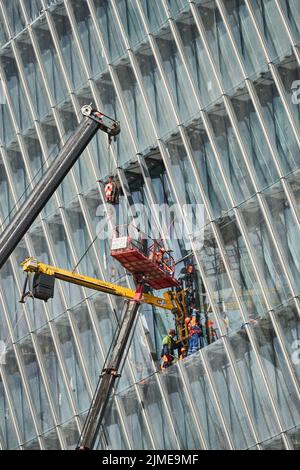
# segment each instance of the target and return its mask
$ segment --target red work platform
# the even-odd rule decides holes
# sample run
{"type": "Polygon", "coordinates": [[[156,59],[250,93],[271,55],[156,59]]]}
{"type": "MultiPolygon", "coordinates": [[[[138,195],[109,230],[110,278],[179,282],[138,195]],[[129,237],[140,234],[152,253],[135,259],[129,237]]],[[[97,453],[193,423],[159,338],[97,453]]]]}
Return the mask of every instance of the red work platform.
{"type": "Polygon", "coordinates": [[[111,256],[118,260],[123,265],[125,269],[132,273],[135,278],[141,275],[145,276],[145,282],[154,289],[157,290],[179,286],[178,282],[174,277],[174,262],[171,256],[166,251],[159,263],[157,260],[157,251],[160,245],[154,241],[149,250],[143,250],[143,246],[141,242],[133,240],[129,237],[121,237],[112,239],[111,256]]]}

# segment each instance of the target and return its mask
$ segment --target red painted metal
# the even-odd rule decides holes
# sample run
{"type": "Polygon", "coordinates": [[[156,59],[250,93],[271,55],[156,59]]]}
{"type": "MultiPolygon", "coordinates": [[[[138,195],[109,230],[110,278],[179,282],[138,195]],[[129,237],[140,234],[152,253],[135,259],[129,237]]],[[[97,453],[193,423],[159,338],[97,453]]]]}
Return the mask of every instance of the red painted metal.
{"type": "Polygon", "coordinates": [[[157,290],[179,286],[178,282],[174,277],[174,272],[175,268],[174,261],[171,255],[163,250],[163,246],[157,241],[153,241],[150,247],[145,249],[143,244],[144,243],[138,240],[134,240],[129,236],[120,238],[116,237],[113,239],[111,251],[111,256],[117,260],[123,265],[125,269],[132,273],[135,279],[144,278],[144,282],[153,288],[157,290]],[[118,247],[118,240],[122,240],[121,247],[118,247]]]}

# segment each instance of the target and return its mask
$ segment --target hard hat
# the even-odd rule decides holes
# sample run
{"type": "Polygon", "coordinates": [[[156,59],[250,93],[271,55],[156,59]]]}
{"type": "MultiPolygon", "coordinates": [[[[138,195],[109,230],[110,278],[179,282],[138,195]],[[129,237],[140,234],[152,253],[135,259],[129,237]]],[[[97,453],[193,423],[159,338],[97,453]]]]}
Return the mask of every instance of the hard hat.
{"type": "Polygon", "coordinates": [[[168,332],[168,335],[172,335],[175,336],[176,335],[176,331],[174,329],[170,329],[168,332]]]}
{"type": "Polygon", "coordinates": [[[185,319],[185,323],[186,325],[190,323],[191,319],[190,317],[186,317],[185,319]]]}

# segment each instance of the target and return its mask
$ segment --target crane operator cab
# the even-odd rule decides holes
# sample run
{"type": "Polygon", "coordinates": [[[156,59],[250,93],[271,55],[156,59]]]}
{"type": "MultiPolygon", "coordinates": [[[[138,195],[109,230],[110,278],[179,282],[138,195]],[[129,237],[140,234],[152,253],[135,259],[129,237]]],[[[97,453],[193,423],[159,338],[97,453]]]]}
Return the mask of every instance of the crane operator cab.
{"type": "Polygon", "coordinates": [[[175,268],[175,262],[169,251],[166,251],[161,241],[148,238],[142,232],[138,231],[138,236],[133,236],[129,233],[128,226],[118,226],[115,231],[111,245],[111,256],[119,261],[133,276],[136,280],[143,277],[146,284],[157,290],[173,287],[178,287],[180,283],[174,278],[175,268]]]}

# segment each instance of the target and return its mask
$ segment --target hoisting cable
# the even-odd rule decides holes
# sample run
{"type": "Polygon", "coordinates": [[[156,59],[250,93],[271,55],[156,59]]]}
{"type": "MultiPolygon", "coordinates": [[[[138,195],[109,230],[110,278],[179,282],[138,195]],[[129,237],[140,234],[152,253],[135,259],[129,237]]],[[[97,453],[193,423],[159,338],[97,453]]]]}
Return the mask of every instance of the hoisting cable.
{"type": "Polygon", "coordinates": [[[97,233],[95,238],[92,241],[88,247],[85,251],[83,255],[81,256],[79,260],[74,267],[72,271],[72,273],[75,273],[75,269],[76,270],[78,266],[87,254],[88,253],[90,249],[96,241],[98,237],[98,233],[97,233]]]}

